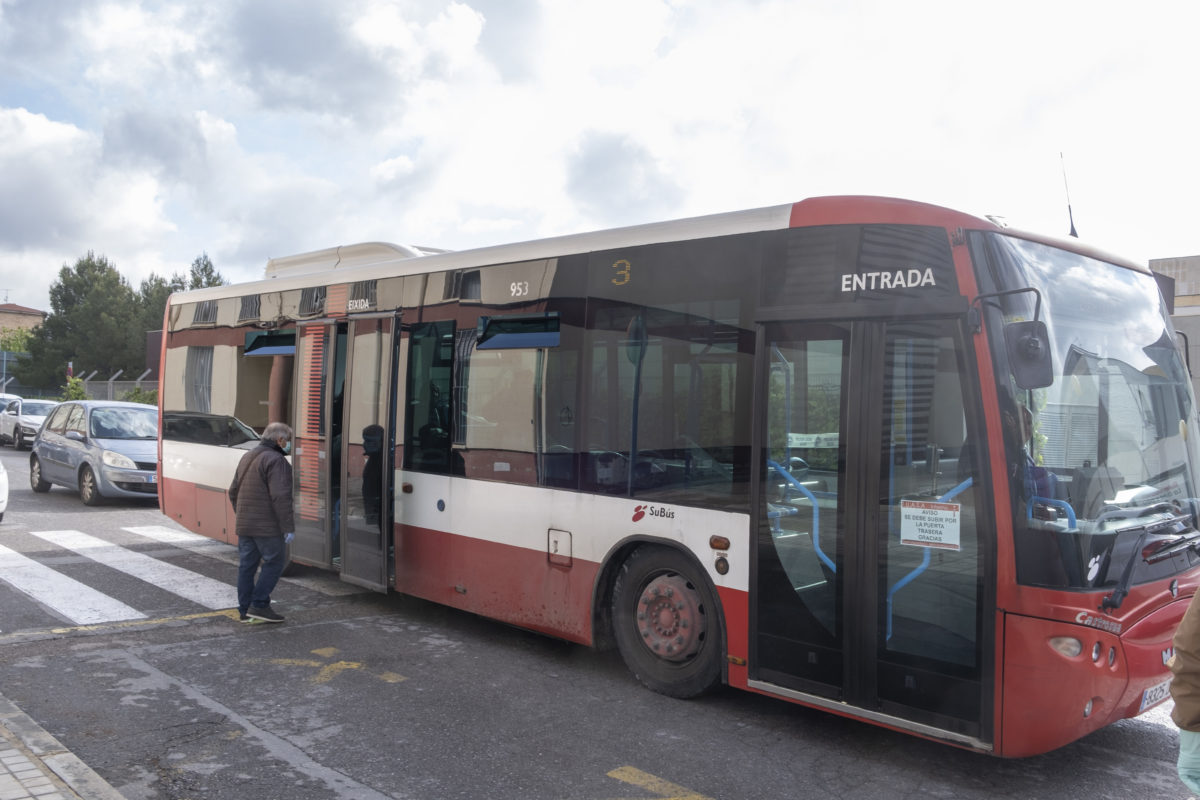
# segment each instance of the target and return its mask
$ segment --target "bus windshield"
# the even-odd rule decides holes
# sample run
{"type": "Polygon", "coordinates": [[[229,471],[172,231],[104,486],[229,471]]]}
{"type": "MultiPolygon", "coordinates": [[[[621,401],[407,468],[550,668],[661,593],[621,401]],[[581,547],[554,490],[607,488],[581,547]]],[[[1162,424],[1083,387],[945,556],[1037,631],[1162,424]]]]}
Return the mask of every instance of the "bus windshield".
{"type": "Polygon", "coordinates": [[[1190,381],[1155,280],[1150,275],[1040,243],[995,233],[979,235],[972,246],[978,261],[986,265],[996,291],[1027,290],[992,300],[986,317],[997,366],[1005,449],[1013,508],[1019,582],[1081,590],[1134,585],[1189,570],[1199,560],[1191,546],[1171,547],[1196,535],[1192,499],[1197,497],[1195,472],[1197,425],[1190,381]],[[1053,382],[1045,388],[1028,389],[1017,386],[1003,345],[1005,324],[1034,318],[1035,312],[1047,325],[1053,364],[1053,382]]]}

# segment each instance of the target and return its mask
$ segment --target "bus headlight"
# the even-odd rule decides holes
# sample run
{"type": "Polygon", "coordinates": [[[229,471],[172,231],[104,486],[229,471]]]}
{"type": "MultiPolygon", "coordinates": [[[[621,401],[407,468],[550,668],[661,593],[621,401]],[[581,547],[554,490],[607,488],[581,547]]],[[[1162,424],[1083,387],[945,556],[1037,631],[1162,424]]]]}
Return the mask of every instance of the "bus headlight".
{"type": "Polygon", "coordinates": [[[1074,637],[1064,636],[1058,636],[1050,639],[1049,644],[1054,650],[1064,656],[1071,658],[1079,656],[1082,651],[1082,642],[1078,639],[1074,637]]]}

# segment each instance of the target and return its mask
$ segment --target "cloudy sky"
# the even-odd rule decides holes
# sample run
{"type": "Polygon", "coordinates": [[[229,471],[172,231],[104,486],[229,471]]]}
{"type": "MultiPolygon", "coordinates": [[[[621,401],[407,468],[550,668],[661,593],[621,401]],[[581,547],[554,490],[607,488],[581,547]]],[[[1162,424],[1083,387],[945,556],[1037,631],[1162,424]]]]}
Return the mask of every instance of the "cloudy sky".
{"type": "Polygon", "coordinates": [[[1084,239],[1138,260],[1200,253],[1199,2],[1048,0],[974,3],[955,0],[327,0],[0,0],[0,300],[49,310],[48,288],[60,268],[91,251],[107,256],[135,287],[149,274],[183,271],[204,251],[228,279],[258,278],[267,258],[354,242],[379,240],[456,249],[781,203],[824,194],[873,194],[907,197],[1007,218],[1013,225],[1060,234],[1068,229],[1063,160],[1077,229],[1084,239]]]}

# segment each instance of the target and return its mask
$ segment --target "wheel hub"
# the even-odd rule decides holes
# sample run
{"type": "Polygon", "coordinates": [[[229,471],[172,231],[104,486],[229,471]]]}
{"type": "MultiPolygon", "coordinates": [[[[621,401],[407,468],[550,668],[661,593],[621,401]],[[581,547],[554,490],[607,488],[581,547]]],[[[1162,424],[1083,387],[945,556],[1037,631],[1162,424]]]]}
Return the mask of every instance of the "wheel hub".
{"type": "Polygon", "coordinates": [[[683,661],[692,657],[699,651],[705,631],[705,621],[698,594],[690,588],[685,580],[679,575],[664,575],[655,578],[646,585],[639,599],[637,614],[637,625],[645,645],[658,656],[669,661],[683,661]]]}

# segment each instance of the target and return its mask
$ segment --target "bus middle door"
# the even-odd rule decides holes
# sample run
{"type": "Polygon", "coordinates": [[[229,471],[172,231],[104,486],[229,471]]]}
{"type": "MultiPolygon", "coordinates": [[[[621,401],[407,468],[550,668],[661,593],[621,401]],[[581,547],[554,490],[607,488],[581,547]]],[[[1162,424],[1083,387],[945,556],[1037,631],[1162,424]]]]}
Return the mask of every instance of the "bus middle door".
{"type": "Polygon", "coordinates": [[[395,359],[393,334],[398,327],[398,317],[389,315],[350,318],[347,338],[340,462],[342,479],[335,520],[334,559],[340,557],[342,580],[381,592],[387,590],[389,583],[388,555],[392,535],[391,491],[394,409],[397,405],[390,396],[396,384],[393,378],[395,359]]]}
{"type": "Polygon", "coordinates": [[[332,563],[333,524],[340,466],[336,455],[340,449],[341,413],[341,386],[344,370],[346,324],[324,319],[299,323],[297,327],[294,381],[295,414],[293,450],[293,504],[296,527],[295,538],[290,547],[290,556],[293,561],[314,566],[329,567],[332,563]]]}

